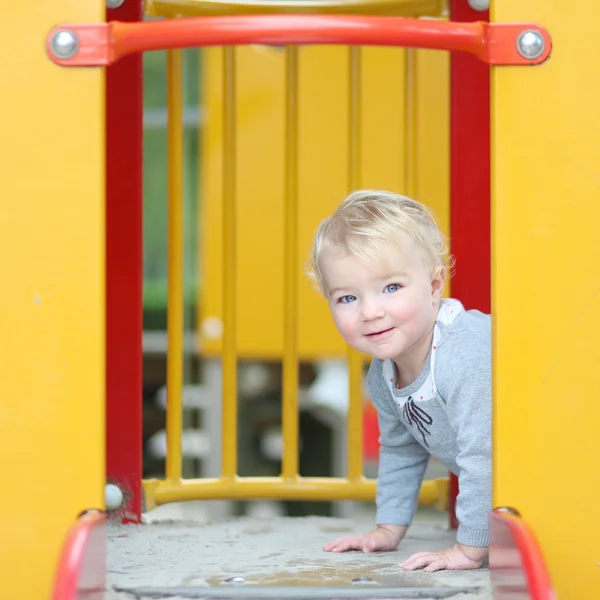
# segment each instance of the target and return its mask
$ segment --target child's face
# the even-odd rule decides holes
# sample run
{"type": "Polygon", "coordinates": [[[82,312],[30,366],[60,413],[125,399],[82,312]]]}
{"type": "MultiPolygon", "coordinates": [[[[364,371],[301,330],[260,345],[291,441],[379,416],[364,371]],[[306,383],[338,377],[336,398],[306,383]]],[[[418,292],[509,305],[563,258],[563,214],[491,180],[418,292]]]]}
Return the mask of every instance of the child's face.
{"type": "Polygon", "coordinates": [[[435,321],[443,288],[443,281],[440,277],[432,281],[431,272],[413,241],[405,239],[402,253],[395,253],[391,250],[381,257],[381,268],[374,268],[339,247],[325,250],[320,261],[326,295],[337,328],[348,344],[358,350],[380,359],[392,359],[397,363],[411,359],[411,353],[423,348],[423,343],[428,339],[435,321]]]}

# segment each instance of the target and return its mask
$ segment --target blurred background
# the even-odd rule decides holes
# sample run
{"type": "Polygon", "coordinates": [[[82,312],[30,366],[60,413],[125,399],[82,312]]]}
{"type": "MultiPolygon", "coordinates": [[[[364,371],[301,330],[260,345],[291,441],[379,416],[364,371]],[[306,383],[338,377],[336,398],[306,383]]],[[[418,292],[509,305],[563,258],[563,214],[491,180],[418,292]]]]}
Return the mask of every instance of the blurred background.
{"type": "MultiPolygon", "coordinates": [[[[353,55],[349,47],[313,46],[298,49],[298,261],[298,313],[300,474],[306,476],[345,476],[348,389],[345,345],[335,329],[325,303],[303,272],[316,226],[355,185],[413,194],[432,208],[446,233],[449,219],[449,59],[447,53],[364,46],[353,55]],[[349,153],[353,134],[361,139],[354,169],[350,168],[349,153]],[[352,124],[350,109],[353,94],[360,98],[359,119],[352,124]],[[360,61],[360,79],[352,79],[353,61],[360,61]]],[[[285,52],[279,47],[249,46],[236,49],[236,255],[238,380],[238,475],[243,476],[276,476],[280,475],[283,326],[287,308],[284,303],[285,99],[285,52]]],[[[220,475],[221,412],[222,272],[223,57],[221,48],[183,51],[184,335],[184,399],[183,478],[220,475]]],[[[144,478],[164,477],[166,441],[165,424],[167,345],[168,239],[167,52],[144,53],[144,280],[143,284],[144,418],[144,478]]],[[[342,515],[357,505],[349,502],[230,502],[205,503],[219,516],[252,513],[342,515]]],[[[364,475],[376,475],[378,431],[374,412],[364,391],[364,475]]],[[[434,465],[433,475],[448,475],[434,465]]]]}

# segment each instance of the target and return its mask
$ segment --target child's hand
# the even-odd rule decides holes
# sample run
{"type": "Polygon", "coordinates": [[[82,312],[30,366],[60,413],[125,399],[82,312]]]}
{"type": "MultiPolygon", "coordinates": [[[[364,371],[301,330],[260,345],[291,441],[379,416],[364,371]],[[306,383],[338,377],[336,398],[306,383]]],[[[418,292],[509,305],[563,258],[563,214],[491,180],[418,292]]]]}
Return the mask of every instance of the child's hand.
{"type": "Polygon", "coordinates": [[[392,551],[396,549],[399,543],[406,533],[407,527],[395,525],[380,525],[375,529],[361,536],[348,536],[340,538],[324,546],[323,549],[328,552],[343,552],[351,550],[357,550],[365,552],[384,551],[392,551]]]}
{"type": "Polygon", "coordinates": [[[399,565],[401,567],[406,570],[412,570],[424,568],[423,570],[429,572],[441,570],[461,570],[476,569],[480,567],[484,558],[488,555],[488,547],[479,547],[467,546],[458,543],[450,548],[437,552],[420,552],[413,555],[399,565]]]}

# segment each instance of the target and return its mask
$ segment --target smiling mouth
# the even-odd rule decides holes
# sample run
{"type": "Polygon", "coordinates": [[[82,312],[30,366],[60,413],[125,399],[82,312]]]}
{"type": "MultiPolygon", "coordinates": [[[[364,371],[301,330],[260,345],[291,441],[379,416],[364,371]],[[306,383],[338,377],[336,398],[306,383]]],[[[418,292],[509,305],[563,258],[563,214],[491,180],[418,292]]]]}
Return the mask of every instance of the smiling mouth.
{"type": "Polygon", "coordinates": [[[366,337],[370,337],[371,338],[375,337],[380,336],[393,330],[393,327],[389,327],[391,328],[386,329],[376,332],[368,334],[366,334],[366,337]]]}

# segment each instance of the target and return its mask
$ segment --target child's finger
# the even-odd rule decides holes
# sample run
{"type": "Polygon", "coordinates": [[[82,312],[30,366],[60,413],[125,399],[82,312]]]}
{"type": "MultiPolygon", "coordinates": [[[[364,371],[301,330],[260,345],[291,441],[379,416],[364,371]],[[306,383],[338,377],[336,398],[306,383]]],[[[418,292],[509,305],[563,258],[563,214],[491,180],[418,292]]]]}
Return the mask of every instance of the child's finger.
{"type": "Polygon", "coordinates": [[[408,570],[413,570],[420,569],[428,565],[433,562],[438,558],[438,554],[425,552],[423,553],[419,553],[413,556],[406,561],[401,565],[403,569],[408,570]]]}
{"type": "Polygon", "coordinates": [[[422,551],[409,556],[405,561],[401,562],[399,566],[403,567],[408,564],[414,561],[414,560],[431,554],[431,552],[426,551],[422,551]]]}
{"type": "Polygon", "coordinates": [[[324,546],[324,551],[335,552],[341,552],[346,551],[350,549],[360,549],[358,538],[344,537],[346,538],[340,538],[324,546]]]}
{"type": "Polygon", "coordinates": [[[330,551],[337,545],[338,541],[339,540],[334,540],[336,541],[330,542],[328,543],[323,546],[323,550],[328,551],[330,551]]]}
{"type": "Polygon", "coordinates": [[[355,537],[353,538],[346,538],[341,541],[339,545],[339,551],[358,550],[362,550],[362,544],[360,538],[355,537]]]}
{"type": "Polygon", "coordinates": [[[329,551],[338,546],[345,538],[339,538],[329,543],[324,546],[324,550],[329,551]]]}
{"type": "Polygon", "coordinates": [[[439,557],[433,561],[422,570],[428,572],[432,572],[446,569],[448,565],[448,561],[443,558],[444,557],[439,557]]]}

